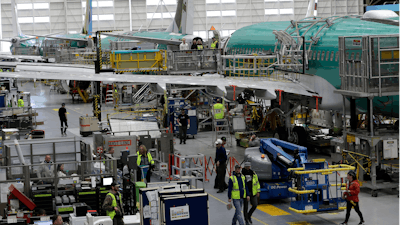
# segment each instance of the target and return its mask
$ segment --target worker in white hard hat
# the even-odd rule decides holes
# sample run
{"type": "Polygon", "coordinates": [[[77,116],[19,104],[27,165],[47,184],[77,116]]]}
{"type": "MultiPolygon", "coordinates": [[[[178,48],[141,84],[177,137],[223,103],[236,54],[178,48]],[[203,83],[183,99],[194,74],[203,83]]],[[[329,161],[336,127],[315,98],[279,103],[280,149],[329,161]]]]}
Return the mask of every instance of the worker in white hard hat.
{"type": "Polygon", "coordinates": [[[217,173],[217,177],[216,181],[217,181],[216,187],[219,189],[217,193],[221,193],[226,189],[225,182],[226,168],[227,156],[225,148],[222,145],[223,141],[220,139],[218,139],[215,144],[216,144],[217,148],[216,149],[216,160],[215,158],[216,163],[217,173]]]}

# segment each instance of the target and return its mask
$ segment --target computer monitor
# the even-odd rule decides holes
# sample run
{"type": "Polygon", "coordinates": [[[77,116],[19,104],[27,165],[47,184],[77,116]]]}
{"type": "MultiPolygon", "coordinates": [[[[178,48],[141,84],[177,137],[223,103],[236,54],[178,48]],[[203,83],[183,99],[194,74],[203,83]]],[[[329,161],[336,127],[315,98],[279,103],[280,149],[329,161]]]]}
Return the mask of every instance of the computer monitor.
{"type": "Polygon", "coordinates": [[[34,224],[43,225],[52,225],[53,223],[51,220],[49,221],[35,221],[34,224]]]}
{"type": "Polygon", "coordinates": [[[108,178],[103,178],[103,186],[107,186],[111,185],[113,181],[113,177],[106,177],[108,178]]]}

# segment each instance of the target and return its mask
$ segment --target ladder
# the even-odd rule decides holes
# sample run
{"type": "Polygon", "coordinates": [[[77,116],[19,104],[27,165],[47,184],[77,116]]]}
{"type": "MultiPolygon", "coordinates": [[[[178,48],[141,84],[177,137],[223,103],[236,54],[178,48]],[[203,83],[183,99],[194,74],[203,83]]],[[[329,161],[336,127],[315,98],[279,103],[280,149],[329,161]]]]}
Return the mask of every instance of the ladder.
{"type": "Polygon", "coordinates": [[[212,136],[213,136],[212,143],[213,147],[216,140],[221,138],[222,137],[226,137],[227,139],[227,145],[232,146],[232,140],[230,130],[229,122],[227,118],[219,119],[215,119],[214,115],[214,111],[212,107],[212,123],[214,132],[212,136]]]}
{"type": "Polygon", "coordinates": [[[135,103],[136,104],[140,102],[150,91],[151,90],[150,87],[150,83],[147,83],[145,84],[132,96],[134,104],[135,103]]]}
{"type": "Polygon", "coordinates": [[[105,104],[114,104],[114,100],[113,95],[114,92],[112,88],[110,90],[108,83],[107,86],[106,91],[105,104]]]}

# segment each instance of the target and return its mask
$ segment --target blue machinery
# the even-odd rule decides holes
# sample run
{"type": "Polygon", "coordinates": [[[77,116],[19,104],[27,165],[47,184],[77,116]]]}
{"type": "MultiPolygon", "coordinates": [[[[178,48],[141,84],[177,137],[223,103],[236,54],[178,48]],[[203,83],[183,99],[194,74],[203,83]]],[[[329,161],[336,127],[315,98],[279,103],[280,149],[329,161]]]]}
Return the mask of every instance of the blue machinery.
{"type": "Polygon", "coordinates": [[[291,198],[291,203],[289,209],[297,213],[313,213],[340,210],[346,209],[340,206],[345,200],[341,198],[342,191],[346,189],[345,184],[341,182],[339,175],[340,171],[343,171],[342,177],[350,170],[354,170],[354,167],[347,165],[330,165],[323,159],[318,159],[308,160],[307,148],[283,141],[273,138],[268,139],[261,139],[261,147],[247,148],[245,154],[245,160],[252,162],[252,169],[256,171],[259,177],[261,189],[260,200],[291,198]],[[336,182],[332,183],[333,176],[336,176],[336,182]]]}

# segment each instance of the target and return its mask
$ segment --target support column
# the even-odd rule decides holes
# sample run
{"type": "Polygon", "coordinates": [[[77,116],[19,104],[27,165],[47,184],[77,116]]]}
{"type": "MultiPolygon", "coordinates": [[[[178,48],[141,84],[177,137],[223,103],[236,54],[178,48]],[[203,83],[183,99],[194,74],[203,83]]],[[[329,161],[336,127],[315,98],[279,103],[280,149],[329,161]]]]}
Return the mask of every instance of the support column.
{"type": "Polygon", "coordinates": [[[350,123],[351,131],[355,132],[357,129],[358,120],[356,112],[356,99],[351,98],[350,101],[350,112],[351,110],[350,114],[351,116],[350,123]]]}
{"type": "Polygon", "coordinates": [[[367,110],[369,122],[368,132],[369,130],[370,134],[371,137],[374,136],[373,125],[374,127],[373,114],[373,97],[371,97],[367,99],[367,110]]]}

